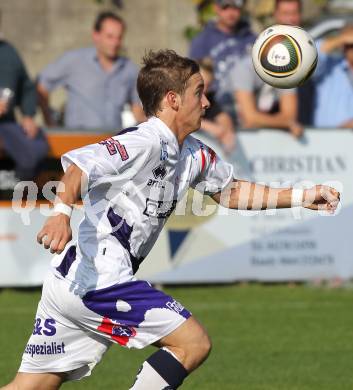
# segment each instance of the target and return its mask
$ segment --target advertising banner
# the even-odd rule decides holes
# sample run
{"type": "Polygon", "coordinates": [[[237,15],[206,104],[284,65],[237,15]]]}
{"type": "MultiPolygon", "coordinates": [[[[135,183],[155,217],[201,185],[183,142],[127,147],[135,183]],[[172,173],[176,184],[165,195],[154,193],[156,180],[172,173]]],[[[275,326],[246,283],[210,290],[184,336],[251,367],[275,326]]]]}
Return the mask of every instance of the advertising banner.
{"type": "MultiPolygon", "coordinates": [[[[342,192],[342,205],[337,215],[333,216],[299,208],[287,210],[270,210],[254,212],[244,211],[231,211],[221,208],[207,217],[172,217],[152,253],[141,267],[139,276],[160,283],[196,283],[229,282],[243,280],[274,281],[301,281],[332,278],[353,278],[353,263],[351,231],[353,212],[353,156],[351,152],[353,144],[353,135],[352,131],[336,130],[329,131],[313,129],[306,131],[302,140],[297,140],[285,132],[268,130],[239,133],[236,150],[233,155],[226,158],[234,164],[236,178],[255,181],[277,187],[285,187],[294,186],[300,188],[310,187],[315,184],[325,184],[333,186],[342,192]]],[[[211,146],[218,150],[217,146],[211,142],[211,146]]]]}
{"type": "MultiPolygon", "coordinates": [[[[142,264],[137,276],[155,283],[224,283],[244,280],[271,281],[301,281],[339,277],[345,279],[353,277],[353,241],[350,236],[353,217],[353,133],[348,130],[323,130],[313,129],[305,131],[305,136],[299,141],[283,131],[262,130],[238,133],[236,149],[232,155],[224,156],[218,145],[201,134],[196,136],[233,164],[236,178],[254,181],[277,187],[295,186],[302,189],[319,183],[333,186],[342,192],[342,204],[335,216],[329,216],[300,208],[285,210],[267,210],[256,212],[226,209],[204,200],[201,211],[192,193],[189,194],[185,215],[172,215],[152,251],[142,264]]],[[[31,224],[24,223],[22,210],[12,208],[10,202],[0,208],[0,247],[1,261],[0,286],[25,286],[40,285],[49,267],[51,254],[36,243],[36,236],[46,219],[45,204],[26,211],[31,224]]],[[[72,226],[75,233],[83,211],[77,210],[73,213],[72,226]]]]}

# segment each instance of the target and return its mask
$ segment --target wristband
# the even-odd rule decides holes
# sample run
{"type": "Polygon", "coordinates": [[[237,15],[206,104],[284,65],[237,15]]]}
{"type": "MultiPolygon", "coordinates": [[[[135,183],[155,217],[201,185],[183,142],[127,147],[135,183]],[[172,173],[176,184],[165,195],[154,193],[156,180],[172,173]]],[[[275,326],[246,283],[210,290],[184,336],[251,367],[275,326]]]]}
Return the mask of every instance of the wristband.
{"type": "Polygon", "coordinates": [[[303,189],[293,188],[292,191],[291,199],[291,203],[292,207],[298,207],[303,205],[303,201],[304,191],[303,189]]]}
{"type": "Polygon", "coordinates": [[[57,203],[54,207],[53,212],[60,213],[61,213],[69,217],[70,218],[72,214],[72,207],[69,206],[63,203],[57,203]]]}

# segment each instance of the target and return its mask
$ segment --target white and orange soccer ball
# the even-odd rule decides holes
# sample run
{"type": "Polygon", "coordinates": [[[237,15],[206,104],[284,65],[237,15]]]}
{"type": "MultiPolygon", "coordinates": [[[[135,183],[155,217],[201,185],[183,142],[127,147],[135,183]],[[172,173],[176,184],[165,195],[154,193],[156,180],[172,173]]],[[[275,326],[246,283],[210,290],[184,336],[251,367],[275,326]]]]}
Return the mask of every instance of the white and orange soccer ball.
{"type": "Polygon", "coordinates": [[[283,25],[274,25],[266,29],[259,35],[252,48],[252,58],[254,67],[256,72],[263,81],[272,86],[278,88],[291,88],[302,85],[307,80],[308,80],[315,70],[318,58],[316,46],[310,35],[303,29],[297,26],[283,25]]]}

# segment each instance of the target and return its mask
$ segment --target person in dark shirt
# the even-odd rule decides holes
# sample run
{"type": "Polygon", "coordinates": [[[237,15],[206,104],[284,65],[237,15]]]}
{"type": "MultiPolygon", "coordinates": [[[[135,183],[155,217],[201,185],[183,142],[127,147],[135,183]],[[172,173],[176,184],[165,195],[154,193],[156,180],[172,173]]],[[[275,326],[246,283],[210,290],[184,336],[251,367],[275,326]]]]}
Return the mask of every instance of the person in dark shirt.
{"type": "Polygon", "coordinates": [[[15,170],[17,178],[21,180],[29,180],[34,179],[39,162],[48,154],[48,145],[43,133],[37,126],[33,118],[35,114],[37,101],[35,87],[28,75],[24,64],[14,47],[8,42],[1,40],[0,43],[0,147],[15,161],[15,170]],[[19,107],[22,115],[19,123],[16,122],[15,111],[15,107],[19,107]]]}

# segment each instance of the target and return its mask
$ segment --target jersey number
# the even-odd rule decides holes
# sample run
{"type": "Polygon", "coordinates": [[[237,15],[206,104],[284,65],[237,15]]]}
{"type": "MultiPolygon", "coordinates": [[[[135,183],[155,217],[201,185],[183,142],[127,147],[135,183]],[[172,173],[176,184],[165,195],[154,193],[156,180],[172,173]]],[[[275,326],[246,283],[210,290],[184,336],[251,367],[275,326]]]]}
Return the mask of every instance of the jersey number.
{"type": "Polygon", "coordinates": [[[105,145],[110,155],[114,155],[118,153],[119,153],[122,160],[124,161],[130,158],[129,157],[129,156],[124,145],[120,144],[118,140],[111,138],[109,138],[105,140],[98,143],[101,145],[105,145]]]}

